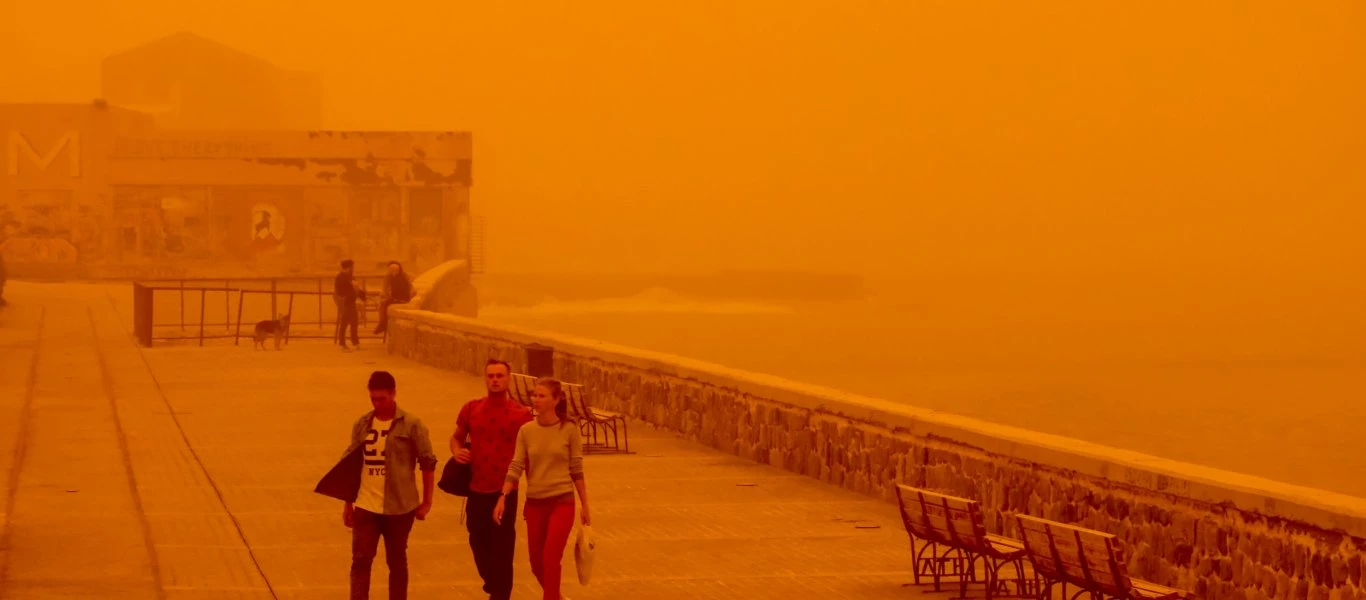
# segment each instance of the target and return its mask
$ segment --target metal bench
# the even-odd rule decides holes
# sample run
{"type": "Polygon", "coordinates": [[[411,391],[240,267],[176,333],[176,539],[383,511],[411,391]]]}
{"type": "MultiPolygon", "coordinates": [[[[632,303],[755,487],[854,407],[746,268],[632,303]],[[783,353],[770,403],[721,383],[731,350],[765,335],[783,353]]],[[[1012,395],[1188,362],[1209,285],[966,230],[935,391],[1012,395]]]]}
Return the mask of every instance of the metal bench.
{"type": "Polygon", "coordinates": [[[593,408],[590,403],[582,385],[574,384],[564,384],[569,406],[569,413],[579,421],[585,444],[585,448],[591,451],[621,453],[630,453],[626,416],[619,413],[593,408]]]}
{"type": "Polygon", "coordinates": [[[1111,534],[1023,515],[1016,515],[1026,551],[1036,574],[1045,582],[1038,596],[1042,599],[1049,598],[1054,584],[1061,584],[1062,598],[1068,599],[1067,584],[1080,588],[1069,598],[1074,599],[1083,594],[1090,594],[1093,600],[1108,598],[1119,600],[1172,600],[1189,598],[1189,594],[1184,591],[1129,577],[1117,537],[1111,534]]]}
{"type": "Polygon", "coordinates": [[[537,378],[529,375],[517,373],[512,373],[510,379],[508,391],[517,402],[531,409],[535,413],[532,398],[537,378]]]}
{"type": "MultiPolygon", "coordinates": [[[[592,408],[588,400],[583,385],[565,382],[560,382],[566,397],[567,411],[569,418],[579,425],[586,452],[596,452],[629,453],[626,418],[618,413],[592,408]]],[[[535,410],[531,400],[535,389],[537,378],[526,374],[512,373],[509,392],[518,402],[532,409],[534,415],[535,410]]]]}
{"type": "Polygon", "coordinates": [[[985,577],[985,597],[989,600],[994,597],[1028,597],[1034,595],[1039,587],[1037,578],[1026,577],[1024,566],[1026,552],[1021,542],[986,533],[979,502],[898,484],[898,500],[904,525],[910,538],[914,565],[914,585],[919,585],[922,577],[932,577],[935,591],[941,591],[941,580],[952,579],[960,583],[960,597],[966,596],[968,584],[977,582],[977,562],[981,560],[985,577]],[[1000,575],[1001,566],[1013,565],[1016,576],[1012,579],[1001,580],[1000,575]],[[917,539],[923,542],[918,551],[914,545],[917,539]],[[1010,589],[1009,583],[1014,583],[1014,591],[1010,589]]]}

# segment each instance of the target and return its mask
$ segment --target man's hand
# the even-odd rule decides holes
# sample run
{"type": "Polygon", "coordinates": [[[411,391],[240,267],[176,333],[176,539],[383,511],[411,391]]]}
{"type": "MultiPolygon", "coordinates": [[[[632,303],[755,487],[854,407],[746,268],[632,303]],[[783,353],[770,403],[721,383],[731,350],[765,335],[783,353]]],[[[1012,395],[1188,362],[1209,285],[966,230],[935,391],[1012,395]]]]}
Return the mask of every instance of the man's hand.
{"type": "Polygon", "coordinates": [[[344,525],[348,528],[353,528],[354,524],[354,509],[352,503],[345,503],[342,517],[344,525]]]}
{"type": "Polygon", "coordinates": [[[430,500],[425,501],[416,509],[415,514],[416,519],[421,520],[425,520],[425,518],[430,512],[432,505],[430,500]]]}
{"type": "Polygon", "coordinates": [[[463,448],[454,454],[454,458],[457,463],[464,464],[470,464],[472,456],[470,450],[466,448],[463,448]]]}
{"type": "Polygon", "coordinates": [[[500,496],[495,506],[492,514],[495,524],[500,525],[505,509],[505,496],[500,496]]]}
{"type": "Polygon", "coordinates": [[[581,508],[581,520],[583,525],[587,526],[591,526],[591,520],[590,515],[589,508],[587,504],[583,504],[581,508]]]}

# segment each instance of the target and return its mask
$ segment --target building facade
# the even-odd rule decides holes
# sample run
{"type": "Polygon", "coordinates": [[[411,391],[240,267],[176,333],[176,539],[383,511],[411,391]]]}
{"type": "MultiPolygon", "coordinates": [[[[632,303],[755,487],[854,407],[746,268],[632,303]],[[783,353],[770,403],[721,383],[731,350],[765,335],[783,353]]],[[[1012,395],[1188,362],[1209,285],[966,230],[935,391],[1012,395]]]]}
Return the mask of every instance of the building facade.
{"type": "Polygon", "coordinates": [[[321,129],[323,121],[323,92],[321,78],[315,73],[280,68],[268,61],[191,33],[177,33],[107,57],[101,63],[102,98],[112,105],[151,114],[159,128],[183,130],[233,130],[237,131],[282,130],[308,131],[321,129]]]}
{"type": "Polygon", "coordinates": [[[90,105],[0,105],[0,131],[4,136],[0,165],[0,248],[14,277],[126,278],[314,275],[334,272],[341,259],[352,258],[360,272],[375,272],[392,259],[404,262],[410,272],[420,272],[447,260],[469,258],[470,237],[471,135],[458,132],[198,131],[159,129],[153,116],[97,103],[90,105]]]}

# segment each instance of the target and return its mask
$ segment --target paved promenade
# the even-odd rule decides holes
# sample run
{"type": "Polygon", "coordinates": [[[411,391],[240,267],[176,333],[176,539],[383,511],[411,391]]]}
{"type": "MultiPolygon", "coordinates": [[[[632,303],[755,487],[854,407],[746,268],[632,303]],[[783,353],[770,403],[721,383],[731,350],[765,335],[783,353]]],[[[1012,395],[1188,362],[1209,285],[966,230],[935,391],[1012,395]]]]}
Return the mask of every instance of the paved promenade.
{"type": "MultiPolygon", "coordinates": [[[[399,404],[428,423],[441,461],[461,403],[482,394],[481,380],[392,358],[376,345],[346,354],[323,342],[295,342],[279,353],[225,345],[140,348],[132,342],[129,286],[10,284],[10,307],[0,315],[0,598],[336,599],[346,597],[350,535],[341,522],[341,503],[312,493],[312,487],[344,451],[351,422],[370,407],[363,385],[371,369],[388,369],[399,379],[399,404]]],[[[572,599],[902,599],[925,594],[900,585],[910,581],[909,548],[894,507],[636,426],[631,440],[634,456],[589,455],[586,467],[600,545],[596,577],[589,587],[568,582],[564,593],[572,599]]],[[[410,544],[411,598],[484,599],[469,552],[458,499],[438,492],[432,515],[415,527],[410,544]]],[[[540,598],[540,590],[528,570],[524,538],[519,539],[515,599],[540,598]]],[[[382,544],[371,598],[386,598],[382,544]]]]}

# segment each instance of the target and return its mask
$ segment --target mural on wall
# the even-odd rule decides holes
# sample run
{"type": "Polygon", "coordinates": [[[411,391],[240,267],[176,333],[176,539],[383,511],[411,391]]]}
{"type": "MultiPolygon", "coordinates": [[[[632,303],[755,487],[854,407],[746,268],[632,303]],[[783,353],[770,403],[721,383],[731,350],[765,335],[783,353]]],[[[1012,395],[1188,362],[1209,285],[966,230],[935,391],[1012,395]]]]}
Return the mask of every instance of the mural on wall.
{"type": "Polygon", "coordinates": [[[324,272],[338,270],[341,261],[349,257],[346,241],[342,239],[321,239],[313,241],[313,251],[311,255],[313,260],[313,267],[324,272]]]}
{"type": "Polygon", "coordinates": [[[370,222],[353,223],[350,248],[358,264],[362,261],[386,262],[394,259],[398,254],[400,246],[399,233],[396,229],[382,224],[370,222]]]}
{"type": "MultiPolygon", "coordinates": [[[[94,206],[81,204],[76,207],[75,223],[71,235],[71,242],[76,248],[79,256],[92,258],[98,256],[102,248],[103,230],[102,224],[106,219],[101,219],[101,210],[94,206]]],[[[100,206],[106,206],[108,202],[108,195],[100,195],[100,206]]]]}
{"type": "Polygon", "coordinates": [[[284,248],[284,237],[286,222],[285,217],[278,207],[271,204],[256,204],[251,208],[252,218],[252,238],[251,247],[257,255],[282,252],[284,248]]]}
{"type": "Polygon", "coordinates": [[[72,202],[72,193],[68,190],[21,190],[16,193],[11,203],[0,206],[0,250],[6,261],[14,263],[61,264],[75,263],[80,253],[72,244],[73,232],[77,223],[75,207],[72,202]]]}
{"type": "Polygon", "coordinates": [[[442,200],[443,190],[436,189],[413,188],[409,193],[409,232],[414,236],[438,237],[441,232],[444,213],[442,200]]]}
{"type": "Polygon", "coordinates": [[[7,262],[19,264],[73,264],[77,263],[78,251],[68,241],[58,238],[44,238],[18,237],[6,239],[0,246],[0,253],[7,262]]]}
{"type": "Polygon", "coordinates": [[[383,264],[396,259],[400,250],[401,195],[398,189],[355,189],[349,191],[349,248],[359,271],[366,272],[373,266],[383,264]]]}
{"type": "Polygon", "coordinates": [[[178,258],[201,259],[214,258],[215,254],[208,243],[206,219],[207,213],[207,192],[202,188],[171,187],[160,190],[159,209],[152,217],[162,227],[162,245],[158,250],[163,258],[178,258]]]}
{"type": "Polygon", "coordinates": [[[76,139],[23,138],[11,145],[19,171],[8,175],[0,192],[0,247],[15,261],[75,261],[78,269],[30,269],[26,272],[73,276],[201,274],[211,276],[335,271],[339,259],[353,258],[361,270],[381,269],[389,260],[415,260],[424,267],[465,251],[453,230],[471,184],[471,135],[459,132],[219,132],[159,131],[152,118],[114,115],[112,125],[97,121],[99,143],[75,149],[76,139]],[[66,174],[64,157],[85,157],[66,174]]]}
{"type": "Polygon", "coordinates": [[[431,238],[418,238],[411,241],[409,258],[408,256],[409,271],[413,273],[422,273],[440,264],[445,261],[445,245],[442,240],[431,238]]]}
{"type": "Polygon", "coordinates": [[[171,187],[127,187],[114,188],[114,220],[116,225],[118,254],[120,260],[146,261],[198,257],[205,256],[201,218],[204,208],[204,193],[200,190],[171,187]]]}
{"type": "Polygon", "coordinates": [[[345,204],[342,198],[329,198],[314,198],[310,204],[310,218],[309,225],[314,237],[345,237],[345,204]]]}
{"type": "Polygon", "coordinates": [[[311,241],[310,264],[311,268],[323,272],[329,272],[337,269],[341,260],[347,259],[346,198],[340,190],[333,193],[318,194],[311,198],[309,205],[309,237],[311,241]]]}

